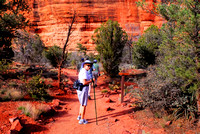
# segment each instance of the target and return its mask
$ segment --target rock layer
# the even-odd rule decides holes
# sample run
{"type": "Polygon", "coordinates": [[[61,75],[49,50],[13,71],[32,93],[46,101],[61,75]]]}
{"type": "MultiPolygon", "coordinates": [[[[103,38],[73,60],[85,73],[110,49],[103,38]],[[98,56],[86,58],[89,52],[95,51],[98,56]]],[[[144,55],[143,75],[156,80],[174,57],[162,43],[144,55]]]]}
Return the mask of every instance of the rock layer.
{"type": "MultiPolygon", "coordinates": [[[[77,43],[80,43],[87,47],[89,51],[94,51],[95,45],[92,41],[91,38],[95,29],[100,26],[104,22],[105,22],[109,19],[113,20],[118,22],[123,29],[128,33],[130,39],[136,40],[143,32],[146,29],[152,24],[154,24],[160,27],[164,21],[158,17],[144,11],[136,6],[136,0],[31,0],[30,3],[32,10],[28,17],[33,25],[32,32],[38,33],[45,44],[47,46],[59,45],[61,48],[65,43],[66,37],[67,35],[68,25],[74,9],[76,10],[78,17],[72,34],[70,40],[68,48],[70,52],[76,50],[77,43]]],[[[147,0],[150,4],[150,9],[154,5],[152,4],[153,0],[147,0]]]]}

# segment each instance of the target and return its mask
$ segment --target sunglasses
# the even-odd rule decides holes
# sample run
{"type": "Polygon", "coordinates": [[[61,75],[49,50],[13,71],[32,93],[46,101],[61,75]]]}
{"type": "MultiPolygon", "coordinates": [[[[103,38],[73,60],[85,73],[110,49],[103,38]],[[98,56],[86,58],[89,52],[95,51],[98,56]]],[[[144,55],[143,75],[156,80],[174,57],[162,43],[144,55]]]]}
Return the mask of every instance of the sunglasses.
{"type": "Polygon", "coordinates": [[[91,65],[87,65],[85,66],[91,67],[91,65]]]}

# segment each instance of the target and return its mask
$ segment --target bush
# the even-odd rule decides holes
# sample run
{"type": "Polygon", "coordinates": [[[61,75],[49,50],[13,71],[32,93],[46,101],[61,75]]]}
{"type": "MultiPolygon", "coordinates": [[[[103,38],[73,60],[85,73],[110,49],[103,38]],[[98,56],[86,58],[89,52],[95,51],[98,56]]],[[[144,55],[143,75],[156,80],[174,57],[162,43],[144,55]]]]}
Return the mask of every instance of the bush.
{"type": "Polygon", "coordinates": [[[9,63],[4,59],[2,59],[0,62],[0,74],[7,73],[7,69],[8,71],[10,67],[10,63],[9,63]]]}
{"type": "Polygon", "coordinates": [[[118,75],[119,69],[119,63],[120,65],[123,49],[128,39],[126,32],[119,26],[118,22],[109,20],[107,22],[102,24],[101,27],[96,29],[95,32],[95,38],[94,36],[92,37],[96,45],[96,49],[99,53],[101,58],[100,57],[104,69],[109,76],[114,77],[117,75],[118,75]]]}
{"type": "Polygon", "coordinates": [[[48,87],[46,86],[48,85],[45,85],[44,81],[41,80],[41,75],[36,75],[35,77],[34,75],[30,81],[28,81],[27,86],[28,92],[31,97],[35,99],[44,100],[48,98],[49,98],[49,96],[47,92],[48,87]]]}
{"type": "Polygon", "coordinates": [[[156,55],[157,49],[158,51],[158,47],[162,42],[162,37],[160,33],[160,31],[157,26],[151,25],[139,39],[135,44],[133,47],[133,64],[138,68],[146,68],[150,65],[156,64],[155,63],[156,55]]]}
{"type": "Polygon", "coordinates": [[[82,57],[83,57],[85,56],[81,53],[77,52],[70,52],[72,53],[68,53],[67,59],[67,63],[66,62],[65,67],[67,64],[67,67],[70,66],[77,66],[77,65],[80,61],[82,57]]]}
{"type": "Polygon", "coordinates": [[[77,46],[79,53],[84,53],[82,54],[86,55],[87,49],[86,47],[79,43],[77,43],[77,46]]]}
{"type": "Polygon", "coordinates": [[[49,61],[53,67],[58,67],[59,62],[62,60],[62,55],[63,51],[59,46],[55,46],[55,45],[49,48],[49,49],[44,52],[45,56],[49,61]]]}
{"type": "Polygon", "coordinates": [[[138,99],[138,101],[143,108],[148,107],[154,112],[162,112],[160,113],[167,111],[168,114],[173,114],[174,118],[175,119],[180,118],[178,117],[184,116],[188,118],[190,117],[195,118],[196,116],[197,110],[195,98],[196,97],[194,93],[187,93],[182,91],[177,85],[173,84],[168,80],[163,77],[157,73],[156,68],[156,66],[152,66],[154,67],[149,67],[148,74],[146,78],[138,82],[140,88],[135,89],[130,92],[132,92],[132,96],[138,99]]]}
{"type": "Polygon", "coordinates": [[[162,43],[158,47],[158,54],[156,58],[157,64],[155,68],[150,69],[148,76],[143,82],[142,89],[139,94],[143,102],[144,106],[149,106],[153,110],[158,110],[163,109],[176,116],[177,118],[183,115],[188,118],[191,117],[197,117],[197,100],[196,96],[199,95],[198,92],[200,90],[199,71],[200,64],[199,63],[199,42],[200,44],[199,31],[200,31],[198,22],[200,17],[197,9],[200,7],[200,1],[191,1],[187,0],[185,1],[171,1],[164,3],[160,4],[156,10],[167,21],[162,27],[160,32],[162,36],[162,43]]]}
{"type": "Polygon", "coordinates": [[[49,88],[44,82],[41,78],[41,74],[37,74],[39,75],[34,76],[28,81],[27,82],[24,76],[21,77],[21,78],[24,82],[24,84],[19,85],[19,89],[20,89],[25,92],[26,92],[33,98],[37,100],[45,100],[50,99],[50,95],[48,94],[47,89],[49,88]]]}
{"type": "Polygon", "coordinates": [[[2,59],[6,59],[11,61],[14,56],[13,48],[12,43],[13,39],[17,36],[14,35],[14,31],[17,29],[22,29],[26,27],[24,26],[27,26],[28,21],[25,17],[25,13],[26,15],[29,9],[27,1],[21,0],[17,1],[13,0],[10,0],[9,2],[5,0],[1,0],[0,3],[0,62],[2,59]]]}
{"type": "Polygon", "coordinates": [[[18,107],[18,110],[20,110],[27,116],[31,117],[35,120],[37,120],[40,116],[41,114],[46,112],[50,110],[52,108],[48,105],[44,104],[35,104],[29,103],[25,103],[18,107]]]}
{"type": "Polygon", "coordinates": [[[0,100],[5,101],[12,100],[16,101],[14,100],[19,100],[23,99],[24,95],[25,95],[21,90],[11,87],[7,87],[5,88],[1,88],[0,91],[0,100]]]}
{"type": "Polygon", "coordinates": [[[15,33],[16,38],[17,37],[14,41],[15,45],[16,43],[16,48],[14,49],[15,55],[15,60],[20,62],[28,64],[33,63],[41,63],[46,62],[45,59],[44,55],[43,57],[43,52],[45,47],[39,36],[39,35],[29,33],[25,31],[19,30],[18,29],[15,33]]]}
{"type": "Polygon", "coordinates": [[[137,68],[147,68],[149,65],[154,64],[155,64],[155,54],[146,46],[140,45],[136,45],[135,47],[134,45],[133,52],[133,63],[136,67],[137,68]]]}

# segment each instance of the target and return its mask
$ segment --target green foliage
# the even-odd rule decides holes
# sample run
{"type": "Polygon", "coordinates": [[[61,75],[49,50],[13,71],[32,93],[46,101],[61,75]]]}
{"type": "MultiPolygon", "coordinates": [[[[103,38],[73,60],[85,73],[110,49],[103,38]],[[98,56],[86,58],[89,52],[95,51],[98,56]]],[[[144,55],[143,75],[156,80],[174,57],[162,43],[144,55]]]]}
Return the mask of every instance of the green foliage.
{"type": "Polygon", "coordinates": [[[173,114],[174,119],[176,119],[182,116],[189,118],[191,115],[194,119],[196,117],[197,109],[196,104],[195,97],[194,93],[186,93],[184,92],[174,84],[173,84],[169,81],[157,73],[156,69],[157,67],[155,66],[153,67],[149,67],[147,78],[143,80],[138,83],[140,88],[135,89],[130,92],[132,92],[132,96],[137,99],[140,104],[140,106],[144,107],[148,107],[154,112],[161,112],[167,111],[167,113],[172,114],[173,114]]]}
{"type": "Polygon", "coordinates": [[[10,63],[9,63],[4,59],[2,59],[0,62],[0,74],[7,73],[7,69],[8,71],[10,67],[10,63]]]}
{"type": "Polygon", "coordinates": [[[48,87],[47,86],[44,82],[45,81],[42,81],[40,73],[39,75],[33,76],[31,80],[30,79],[26,85],[27,90],[29,95],[33,98],[37,100],[44,100],[48,98],[49,96],[47,92],[48,87]]]}
{"type": "Polygon", "coordinates": [[[200,90],[199,70],[200,48],[199,46],[200,42],[200,15],[199,11],[200,7],[200,2],[193,0],[180,0],[176,1],[171,1],[168,3],[163,3],[158,6],[157,10],[162,17],[166,19],[167,22],[163,25],[160,32],[162,36],[162,43],[158,47],[158,51],[156,59],[158,65],[154,67],[150,67],[149,73],[146,79],[142,82],[141,87],[144,89],[139,91],[137,93],[143,101],[143,105],[149,107],[155,111],[163,109],[173,114],[175,118],[180,118],[178,117],[184,116],[188,118],[193,117],[191,118],[197,117],[197,98],[196,98],[198,90],[200,90]]]}
{"type": "Polygon", "coordinates": [[[78,52],[70,52],[69,54],[68,52],[67,60],[67,64],[66,65],[71,67],[72,66],[77,66],[77,65],[82,57],[84,56],[78,52]]]}
{"type": "Polygon", "coordinates": [[[118,22],[110,20],[106,21],[108,22],[102,24],[101,27],[100,27],[95,30],[95,37],[93,37],[93,39],[96,45],[96,49],[99,53],[102,60],[103,67],[107,74],[113,77],[117,75],[119,71],[119,65],[121,61],[122,53],[124,47],[128,39],[126,32],[119,26],[118,22]]]}
{"type": "Polygon", "coordinates": [[[158,49],[158,47],[161,43],[162,39],[162,37],[160,33],[160,30],[155,25],[151,25],[139,39],[135,44],[133,47],[133,64],[138,68],[145,68],[151,65],[155,64],[156,53],[158,49]]]}
{"type": "Polygon", "coordinates": [[[41,74],[38,74],[34,76],[33,75],[31,79],[27,81],[25,76],[24,75],[19,78],[25,83],[19,85],[19,87],[18,88],[24,92],[28,93],[30,96],[31,97],[34,99],[39,100],[45,100],[50,99],[50,95],[48,94],[47,89],[49,88],[44,82],[41,78],[41,77],[42,71],[41,74]]]}
{"type": "Polygon", "coordinates": [[[113,82],[110,82],[108,86],[110,90],[115,91],[119,90],[120,88],[120,83],[116,81],[111,81],[113,82]]]}
{"type": "Polygon", "coordinates": [[[26,0],[10,0],[12,1],[1,0],[0,3],[0,60],[5,59],[10,60],[14,55],[11,45],[12,45],[12,39],[15,38],[14,32],[16,29],[20,29],[24,28],[27,24],[28,22],[24,16],[24,14],[23,13],[28,11],[28,7],[29,8],[27,3],[26,0]]]}
{"type": "Polygon", "coordinates": [[[90,53],[87,55],[85,56],[88,57],[89,60],[92,61],[96,59],[98,61],[100,61],[100,55],[95,55],[94,53],[90,53]]]}
{"type": "Polygon", "coordinates": [[[45,56],[49,61],[53,67],[58,67],[59,63],[62,59],[62,55],[63,51],[60,47],[53,45],[55,46],[50,47],[49,49],[45,51],[45,56]]]}
{"type": "Polygon", "coordinates": [[[26,64],[31,63],[39,63],[44,62],[44,60],[43,51],[45,47],[38,34],[32,34],[25,31],[19,30],[18,29],[15,33],[16,39],[14,41],[17,47],[16,46],[14,53],[15,51],[15,58],[16,60],[26,64]]]}
{"type": "Polygon", "coordinates": [[[86,54],[87,48],[81,44],[79,43],[77,43],[77,47],[79,52],[82,52],[85,56],[86,54]]]}
{"type": "Polygon", "coordinates": [[[163,43],[159,48],[161,55],[158,59],[160,65],[159,72],[167,79],[173,84],[177,85],[181,88],[183,92],[188,93],[192,93],[197,91],[200,86],[199,75],[198,68],[199,70],[199,54],[200,48],[198,47],[200,42],[200,34],[199,36],[200,28],[200,13],[196,10],[200,8],[200,2],[191,0],[191,1],[187,0],[182,3],[182,1],[178,1],[173,3],[168,6],[164,5],[163,6],[159,6],[160,12],[162,15],[169,19],[168,23],[165,24],[162,29],[163,39],[163,43]]]}

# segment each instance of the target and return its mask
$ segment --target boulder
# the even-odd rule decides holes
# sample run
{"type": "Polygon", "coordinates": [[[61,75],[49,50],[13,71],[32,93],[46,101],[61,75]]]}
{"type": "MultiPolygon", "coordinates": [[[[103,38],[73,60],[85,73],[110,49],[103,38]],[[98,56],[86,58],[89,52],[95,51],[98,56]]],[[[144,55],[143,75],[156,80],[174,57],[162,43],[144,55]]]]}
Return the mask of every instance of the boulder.
{"type": "Polygon", "coordinates": [[[11,128],[10,130],[14,132],[17,131],[19,132],[23,127],[22,126],[19,120],[20,119],[17,119],[12,123],[11,128]]]}
{"type": "Polygon", "coordinates": [[[52,102],[52,106],[55,107],[59,107],[60,103],[60,100],[58,99],[53,99],[52,102]]]}
{"type": "Polygon", "coordinates": [[[167,121],[165,124],[165,126],[169,126],[172,122],[173,121],[167,121]]]}
{"type": "Polygon", "coordinates": [[[12,117],[14,118],[9,118],[10,123],[12,124],[14,121],[18,119],[18,117],[12,117]]]}

